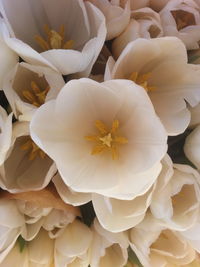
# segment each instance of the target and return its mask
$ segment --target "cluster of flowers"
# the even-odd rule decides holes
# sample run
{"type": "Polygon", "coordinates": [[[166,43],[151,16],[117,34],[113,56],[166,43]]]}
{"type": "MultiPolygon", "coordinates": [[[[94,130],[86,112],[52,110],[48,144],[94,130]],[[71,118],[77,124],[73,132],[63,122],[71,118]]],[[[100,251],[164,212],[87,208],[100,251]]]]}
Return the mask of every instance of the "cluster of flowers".
{"type": "Polygon", "coordinates": [[[155,267],[200,267],[200,75],[200,0],[13,0],[0,0],[0,9],[0,187],[0,267],[128,267],[134,266],[155,267]]]}

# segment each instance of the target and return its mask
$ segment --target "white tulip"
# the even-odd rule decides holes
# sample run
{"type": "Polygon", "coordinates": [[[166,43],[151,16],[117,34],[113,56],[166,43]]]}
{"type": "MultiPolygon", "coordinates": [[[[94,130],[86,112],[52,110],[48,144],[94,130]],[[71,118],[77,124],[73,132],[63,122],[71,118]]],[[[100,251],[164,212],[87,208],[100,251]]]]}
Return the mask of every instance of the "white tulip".
{"type": "Polygon", "coordinates": [[[102,194],[111,197],[123,199],[132,199],[137,196],[145,193],[155,181],[160,171],[160,161],[166,152],[166,133],[155,113],[151,103],[145,91],[141,87],[130,81],[124,80],[114,80],[102,83],[98,83],[89,79],[81,79],[68,82],[61,90],[56,100],[49,101],[40,107],[34,114],[31,124],[31,135],[34,142],[54,160],[64,182],[74,191],[86,193],[93,192],[102,194]],[[47,123],[51,119],[51,124],[47,123]]]}
{"type": "Polygon", "coordinates": [[[128,79],[134,81],[146,90],[152,102],[157,114],[160,118],[167,131],[168,135],[176,135],[182,133],[188,127],[190,120],[190,114],[185,101],[186,101],[193,107],[199,103],[200,99],[200,89],[199,85],[200,81],[200,66],[198,65],[187,64],[187,52],[183,43],[178,38],[172,37],[165,37],[146,40],[148,39],[138,39],[128,44],[119,57],[116,62],[111,57],[108,61],[105,73],[105,79],[128,79]]]}
{"type": "Polygon", "coordinates": [[[92,67],[97,58],[105,40],[106,34],[105,20],[103,15],[95,6],[88,2],[84,2],[80,0],[59,1],[59,6],[57,0],[51,1],[46,0],[44,1],[36,0],[32,1],[26,0],[21,1],[13,0],[2,0],[0,10],[12,34],[12,38],[6,36],[5,40],[6,44],[27,62],[33,65],[47,66],[65,75],[73,73],[82,73],[82,75],[89,75],[92,67]],[[21,15],[15,16],[16,12],[21,15]],[[26,21],[26,27],[23,26],[26,21]]]}

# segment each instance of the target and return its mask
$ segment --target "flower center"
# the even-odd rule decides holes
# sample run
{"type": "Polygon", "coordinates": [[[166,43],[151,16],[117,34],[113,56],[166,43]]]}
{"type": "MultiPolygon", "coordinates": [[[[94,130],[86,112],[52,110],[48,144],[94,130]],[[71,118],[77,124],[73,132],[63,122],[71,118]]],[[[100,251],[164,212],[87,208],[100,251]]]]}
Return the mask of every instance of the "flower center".
{"type": "Polygon", "coordinates": [[[27,141],[20,147],[22,149],[20,150],[27,151],[25,150],[30,151],[29,156],[29,160],[33,160],[38,156],[42,159],[44,159],[46,155],[44,151],[39,148],[33,141],[30,137],[29,137],[27,141]]]}
{"type": "Polygon", "coordinates": [[[128,140],[124,137],[116,135],[119,128],[119,122],[118,120],[114,120],[110,131],[108,130],[106,125],[101,121],[96,119],[95,124],[95,125],[97,129],[99,132],[99,134],[95,135],[86,136],[85,138],[86,140],[95,142],[96,144],[93,148],[91,152],[92,155],[96,155],[101,153],[104,151],[110,151],[112,155],[112,160],[118,159],[119,155],[118,150],[118,145],[124,144],[128,143],[128,140]]]}
{"type": "Polygon", "coordinates": [[[128,78],[128,79],[133,81],[137,84],[141,86],[148,92],[152,91],[156,89],[157,88],[153,86],[149,86],[148,84],[148,80],[151,76],[151,72],[146,73],[144,74],[140,74],[137,72],[133,72],[128,78]]]}
{"type": "Polygon", "coordinates": [[[49,90],[49,86],[48,86],[43,90],[41,90],[39,86],[33,81],[31,83],[31,90],[26,90],[22,91],[22,93],[26,101],[31,104],[37,107],[42,106],[40,105],[44,104],[46,96],[49,90]]]}
{"type": "Polygon", "coordinates": [[[49,28],[49,26],[45,24],[44,27],[44,31],[46,35],[46,39],[45,39],[39,35],[35,35],[35,39],[38,44],[44,51],[52,49],[72,49],[73,45],[74,45],[74,41],[72,40],[65,41],[65,32],[64,25],[61,25],[59,30],[58,32],[54,30],[49,28]]]}

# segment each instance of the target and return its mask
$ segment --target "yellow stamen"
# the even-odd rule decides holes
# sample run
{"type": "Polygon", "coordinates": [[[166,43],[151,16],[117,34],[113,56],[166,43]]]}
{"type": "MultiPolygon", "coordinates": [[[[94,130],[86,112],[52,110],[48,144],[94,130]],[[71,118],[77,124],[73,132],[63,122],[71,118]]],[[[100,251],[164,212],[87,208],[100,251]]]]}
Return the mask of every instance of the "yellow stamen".
{"type": "Polygon", "coordinates": [[[148,92],[155,90],[156,90],[156,87],[152,86],[150,86],[148,85],[148,81],[151,76],[151,72],[146,73],[144,74],[140,74],[137,72],[133,72],[128,78],[128,79],[133,81],[137,84],[141,86],[148,92]]]}
{"type": "Polygon", "coordinates": [[[31,83],[31,90],[26,90],[22,91],[22,93],[26,101],[31,104],[37,107],[42,106],[40,105],[44,104],[46,96],[49,90],[49,89],[48,85],[44,90],[41,90],[39,86],[33,81],[31,83]]]}
{"type": "Polygon", "coordinates": [[[38,156],[40,156],[40,158],[44,159],[46,155],[44,151],[43,151],[33,142],[31,138],[30,138],[22,145],[20,146],[21,150],[26,151],[26,150],[30,151],[29,154],[29,160],[33,160],[38,156]]]}
{"type": "Polygon", "coordinates": [[[110,131],[108,131],[107,126],[101,121],[96,119],[95,124],[95,125],[98,131],[99,131],[99,135],[95,135],[85,136],[86,141],[92,141],[97,143],[93,148],[91,152],[92,155],[96,155],[102,153],[103,151],[110,150],[112,157],[113,161],[119,158],[119,155],[117,145],[126,144],[128,143],[128,140],[124,137],[119,136],[118,137],[117,132],[119,128],[119,122],[118,120],[114,120],[110,131]]]}
{"type": "Polygon", "coordinates": [[[65,41],[65,30],[64,25],[61,25],[59,30],[58,32],[52,29],[50,29],[48,25],[44,25],[44,31],[46,35],[46,37],[45,39],[39,35],[35,35],[35,39],[38,44],[44,51],[52,49],[72,49],[74,45],[74,41],[72,40],[65,41]]]}

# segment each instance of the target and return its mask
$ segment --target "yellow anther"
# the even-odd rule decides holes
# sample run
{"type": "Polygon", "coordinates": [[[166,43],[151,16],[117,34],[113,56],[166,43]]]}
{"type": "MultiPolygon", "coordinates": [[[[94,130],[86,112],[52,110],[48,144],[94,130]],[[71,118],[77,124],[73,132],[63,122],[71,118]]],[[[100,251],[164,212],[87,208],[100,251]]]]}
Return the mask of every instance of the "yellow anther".
{"type": "Polygon", "coordinates": [[[91,152],[92,155],[94,155],[102,153],[103,151],[110,150],[112,157],[113,161],[114,160],[118,159],[119,155],[117,146],[119,145],[128,143],[128,141],[125,137],[117,136],[117,131],[119,127],[119,122],[118,120],[114,120],[112,124],[111,130],[109,132],[106,126],[102,121],[98,120],[96,120],[95,123],[95,125],[98,131],[99,131],[99,135],[93,135],[87,136],[84,138],[88,141],[92,141],[97,143],[93,148],[91,152]]]}
{"type": "Polygon", "coordinates": [[[31,138],[30,138],[22,145],[20,146],[21,150],[28,150],[29,152],[29,160],[33,160],[38,156],[40,156],[40,158],[44,159],[46,155],[44,151],[43,151],[33,142],[31,138]]]}
{"type": "Polygon", "coordinates": [[[46,35],[46,37],[45,39],[39,35],[37,35],[36,34],[35,39],[38,44],[44,51],[52,49],[72,49],[74,45],[74,41],[72,40],[65,41],[65,30],[64,25],[61,25],[59,31],[56,31],[52,29],[50,29],[48,25],[44,25],[44,31],[46,35]]]}
{"type": "Polygon", "coordinates": [[[32,80],[30,88],[31,86],[31,89],[30,90],[26,90],[22,91],[22,94],[27,102],[37,107],[42,106],[40,105],[44,104],[46,96],[49,90],[49,89],[48,85],[44,90],[41,90],[39,86],[33,81],[32,80]]]}
{"type": "Polygon", "coordinates": [[[128,79],[133,81],[137,84],[141,86],[148,92],[152,91],[156,89],[156,87],[150,86],[148,85],[148,81],[151,76],[151,72],[146,73],[144,74],[140,74],[137,72],[133,72],[128,78],[128,79]]]}

